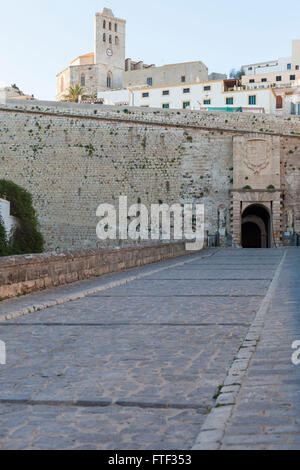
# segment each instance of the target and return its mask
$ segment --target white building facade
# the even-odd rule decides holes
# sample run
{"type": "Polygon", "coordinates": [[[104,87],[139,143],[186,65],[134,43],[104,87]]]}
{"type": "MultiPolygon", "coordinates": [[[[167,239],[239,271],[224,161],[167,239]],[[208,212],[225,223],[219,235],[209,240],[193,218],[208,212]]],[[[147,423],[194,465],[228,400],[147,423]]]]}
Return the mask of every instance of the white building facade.
{"type": "Polygon", "coordinates": [[[292,44],[292,53],[291,57],[281,58],[273,61],[269,61],[253,64],[246,65],[242,67],[243,75],[241,80],[244,87],[255,90],[263,88],[273,88],[276,95],[276,114],[291,114],[300,115],[300,40],[294,40],[292,44]]]}
{"type": "Polygon", "coordinates": [[[128,106],[145,107],[168,109],[212,110],[219,111],[236,111],[266,113],[274,113],[276,108],[276,97],[273,88],[265,88],[254,90],[242,87],[239,81],[235,80],[224,80],[208,81],[196,83],[187,83],[179,85],[173,85],[161,87],[146,87],[130,88],[127,90],[123,90],[122,100],[120,100],[120,90],[99,93],[98,98],[103,100],[103,104],[115,105],[128,104],[128,106]]]}
{"type": "Polygon", "coordinates": [[[242,66],[242,69],[245,75],[257,75],[275,72],[280,72],[287,71],[291,69],[292,61],[292,57],[287,57],[281,58],[275,60],[267,61],[259,63],[250,64],[242,66]]]}
{"type": "Polygon", "coordinates": [[[296,72],[300,72],[300,40],[292,40],[292,56],[280,58],[273,60],[245,65],[242,66],[242,70],[245,76],[251,76],[284,72],[299,74],[296,72]]]}
{"type": "Polygon", "coordinates": [[[10,215],[10,202],[4,199],[0,198],[0,214],[2,221],[3,221],[7,239],[9,239],[12,232],[18,225],[18,221],[16,217],[10,215]]]}

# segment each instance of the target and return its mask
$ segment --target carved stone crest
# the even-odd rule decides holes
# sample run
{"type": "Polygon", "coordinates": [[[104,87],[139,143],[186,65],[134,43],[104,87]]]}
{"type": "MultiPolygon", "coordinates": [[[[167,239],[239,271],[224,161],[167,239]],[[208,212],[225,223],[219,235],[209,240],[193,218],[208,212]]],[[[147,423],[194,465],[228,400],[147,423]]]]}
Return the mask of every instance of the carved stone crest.
{"type": "Polygon", "coordinates": [[[267,140],[259,139],[252,139],[248,140],[245,154],[244,162],[246,166],[256,174],[260,173],[260,171],[267,167],[270,161],[270,155],[271,153],[270,144],[267,140]]]}

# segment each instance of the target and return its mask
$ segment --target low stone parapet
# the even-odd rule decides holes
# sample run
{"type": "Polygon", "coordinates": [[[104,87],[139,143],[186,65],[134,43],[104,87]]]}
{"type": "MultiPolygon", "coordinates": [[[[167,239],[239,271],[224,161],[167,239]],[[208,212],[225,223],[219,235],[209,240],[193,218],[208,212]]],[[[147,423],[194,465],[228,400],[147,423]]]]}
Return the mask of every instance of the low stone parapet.
{"type": "Polygon", "coordinates": [[[184,242],[126,248],[117,250],[94,250],[67,252],[58,254],[54,253],[15,256],[0,258],[0,299],[6,299],[57,286],[63,285],[81,280],[99,276],[149,264],[162,261],[168,259],[190,254],[185,248],[184,242]]]}

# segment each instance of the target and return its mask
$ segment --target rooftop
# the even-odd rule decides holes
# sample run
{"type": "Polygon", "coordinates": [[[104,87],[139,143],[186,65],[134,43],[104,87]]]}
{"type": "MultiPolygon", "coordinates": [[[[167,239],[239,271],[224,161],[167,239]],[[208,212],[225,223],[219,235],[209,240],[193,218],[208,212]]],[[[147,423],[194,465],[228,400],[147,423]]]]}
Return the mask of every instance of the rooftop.
{"type": "Polygon", "coordinates": [[[79,56],[71,62],[71,65],[78,60],[86,58],[90,58],[93,59],[94,62],[94,52],[90,52],[92,53],[89,53],[79,56]]]}
{"type": "Polygon", "coordinates": [[[103,8],[100,13],[101,15],[114,18],[114,15],[111,9],[107,8],[103,8]]]}

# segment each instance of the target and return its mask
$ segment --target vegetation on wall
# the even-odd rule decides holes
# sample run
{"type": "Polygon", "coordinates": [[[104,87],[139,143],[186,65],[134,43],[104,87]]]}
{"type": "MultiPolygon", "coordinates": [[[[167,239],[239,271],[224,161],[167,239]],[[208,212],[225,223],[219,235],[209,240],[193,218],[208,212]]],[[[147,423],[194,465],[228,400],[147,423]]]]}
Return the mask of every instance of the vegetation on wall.
{"type": "Polygon", "coordinates": [[[12,182],[7,180],[0,180],[0,198],[5,198],[10,201],[11,207],[11,215],[16,217],[18,220],[18,225],[8,240],[6,238],[3,220],[0,218],[0,256],[4,256],[34,253],[41,253],[43,250],[44,241],[42,236],[38,229],[38,222],[36,214],[32,204],[32,198],[29,192],[12,182]]]}

